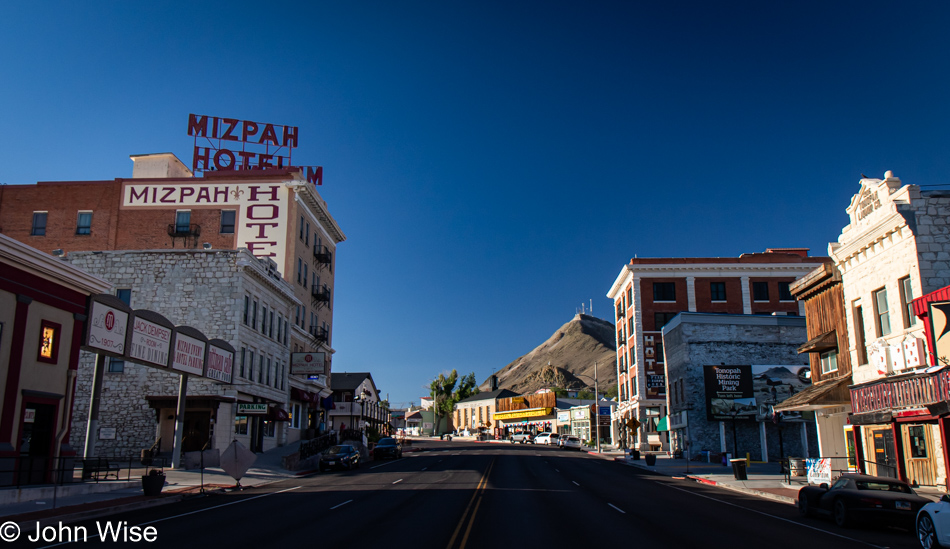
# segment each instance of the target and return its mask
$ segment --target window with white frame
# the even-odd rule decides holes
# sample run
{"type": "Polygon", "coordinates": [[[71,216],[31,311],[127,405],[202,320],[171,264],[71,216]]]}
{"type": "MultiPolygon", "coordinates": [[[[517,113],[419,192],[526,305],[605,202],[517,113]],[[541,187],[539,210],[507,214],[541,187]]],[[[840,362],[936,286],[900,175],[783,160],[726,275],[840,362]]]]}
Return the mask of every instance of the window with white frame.
{"type": "Polygon", "coordinates": [[[837,359],[837,350],[831,350],[826,352],[820,353],[821,370],[822,374],[827,374],[838,370],[837,359]]]}

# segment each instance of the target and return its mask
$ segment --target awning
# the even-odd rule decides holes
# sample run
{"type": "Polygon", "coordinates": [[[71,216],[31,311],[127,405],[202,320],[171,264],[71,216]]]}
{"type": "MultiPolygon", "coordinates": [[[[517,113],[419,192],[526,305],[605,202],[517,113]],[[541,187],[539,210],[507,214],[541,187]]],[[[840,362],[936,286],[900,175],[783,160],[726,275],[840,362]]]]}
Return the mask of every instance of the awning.
{"type": "Polygon", "coordinates": [[[835,329],[831,331],[821,334],[810,340],[798,348],[798,354],[817,352],[819,353],[834,349],[837,349],[837,338],[835,329]]]}
{"type": "Polygon", "coordinates": [[[268,411],[266,416],[266,420],[271,421],[289,421],[290,419],[288,412],[279,407],[272,406],[268,408],[268,411]]]}
{"type": "Polygon", "coordinates": [[[664,416],[658,423],[656,431],[669,431],[669,427],[668,416],[664,416]]]}
{"type": "Polygon", "coordinates": [[[815,410],[833,407],[850,406],[851,402],[848,387],[851,382],[851,376],[844,377],[818,382],[779,403],[774,406],[774,411],[779,412],[815,410]]]}
{"type": "Polygon", "coordinates": [[[303,402],[313,405],[317,405],[319,394],[293,387],[291,389],[291,399],[297,400],[303,402]]]}

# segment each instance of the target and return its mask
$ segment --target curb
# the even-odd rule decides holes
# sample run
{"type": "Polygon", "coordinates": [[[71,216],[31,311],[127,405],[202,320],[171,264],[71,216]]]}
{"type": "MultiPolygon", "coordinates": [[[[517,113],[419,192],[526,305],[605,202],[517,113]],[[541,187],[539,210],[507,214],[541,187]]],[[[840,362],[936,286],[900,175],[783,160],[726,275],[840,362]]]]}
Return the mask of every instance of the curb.
{"type": "Polygon", "coordinates": [[[36,527],[57,526],[61,523],[66,524],[113,515],[122,512],[144,509],[179,502],[185,498],[185,494],[179,494],[143,501],[110,506],[64,514],[40,519],[24,520],[16,523],[23,532],[34,531],[36,527]]]}
{"type": "MultiPolygon", "coordinates": [[[[797,500],[789,497],[744,487],[736,486],[697,476],[691,475],[683,475],[687,479],[699,483],[759,497],[797,506],[797,500]]],[[[616,461],[620,461],[626,465],[636,467],[640,469],[665,476],[671,476],[660,472],[653,468],[627,461],[623,458],[617,458],[616,461]]]]}

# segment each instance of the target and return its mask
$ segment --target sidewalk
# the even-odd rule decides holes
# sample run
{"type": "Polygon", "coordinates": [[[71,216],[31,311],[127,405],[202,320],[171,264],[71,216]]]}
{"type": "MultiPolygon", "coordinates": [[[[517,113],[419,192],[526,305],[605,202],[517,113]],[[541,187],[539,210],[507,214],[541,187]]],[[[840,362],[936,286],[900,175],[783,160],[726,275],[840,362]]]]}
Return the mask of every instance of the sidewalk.
{"type": "MultiPolygon", "coordinates": [[[[76,483],[53,487],[48,486],[0,489],[0,521],[14,521],[24,530],[33,530],[38,522],[43,526],[60,522],[69,523],[108,515],[118,511],[139,509],[176,502],[200,494],[203,486],[205,491],[215,491],[234,487],[236,483],[232,477],[219,468],[207,468],[203,471],[165,468],[166,483],[161,495],[155,496],[143,496],[140,476],[143,470],[134,470],[127,481],[128,472],[124,470],[120,480],[76,483]]],[[[282,466],[282,458],[297,451],[299,442],[257,454],[257,460],[240,481],[242,487],[259,486],[282,479],[310,473],[285,470],[282,466]]]]}
{"type": "MultiPolygon", "coordinates": [[[[655,472],[666,476],[687,478],[698,482],[791,504],[797,505],[798,491],[808,483],[805,477],[794,476],[787,483],[779,463],[751,463],[747,470],[747,481],[736,480],[731,466],[724,466],[718,463],[709,463],[670,458],[666,455],[657,455],[655,466],[647,466],[644,456],[639,460],[633,460],[616,452],[614,459],[628,465],[655,472]]],[[[918,495],[937,501],[946,492],[934,487],[914,488],[918,495]]]]}

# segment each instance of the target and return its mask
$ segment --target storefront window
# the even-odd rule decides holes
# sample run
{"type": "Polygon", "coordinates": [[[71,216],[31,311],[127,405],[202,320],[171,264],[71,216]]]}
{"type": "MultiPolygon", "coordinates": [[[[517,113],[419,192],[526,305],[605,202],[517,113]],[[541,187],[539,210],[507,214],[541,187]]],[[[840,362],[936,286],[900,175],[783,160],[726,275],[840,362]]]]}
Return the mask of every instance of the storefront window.
{"type": "Polygon", "coordinates": [[[278,423],[274,421],[270,421],[264,420],[264,427],[263,432],[265,437],[274,437],[276,434],[276,423],[278,423]]]}
{"type": "Polygon", "coordinates": [[[248,435],[248,420],[247,416],[237,416],[235,420],[235,434],[244,435],[248,435]]]}
{"type": "Polygon", "coordinates": [[[908,433],[910,442],[911,456],[913,458],[928,458],[924,428],[924,426],[920,425],[913,425],[908,427],[908,433]]]}
{"type": "Polygon", "coordinates": [[[855,446],[854,433],[853,429],[845,429],[845,439],[847,448],[848,466],[852,469],[856,469],[857,467],[856,451],[855,446]]]}

